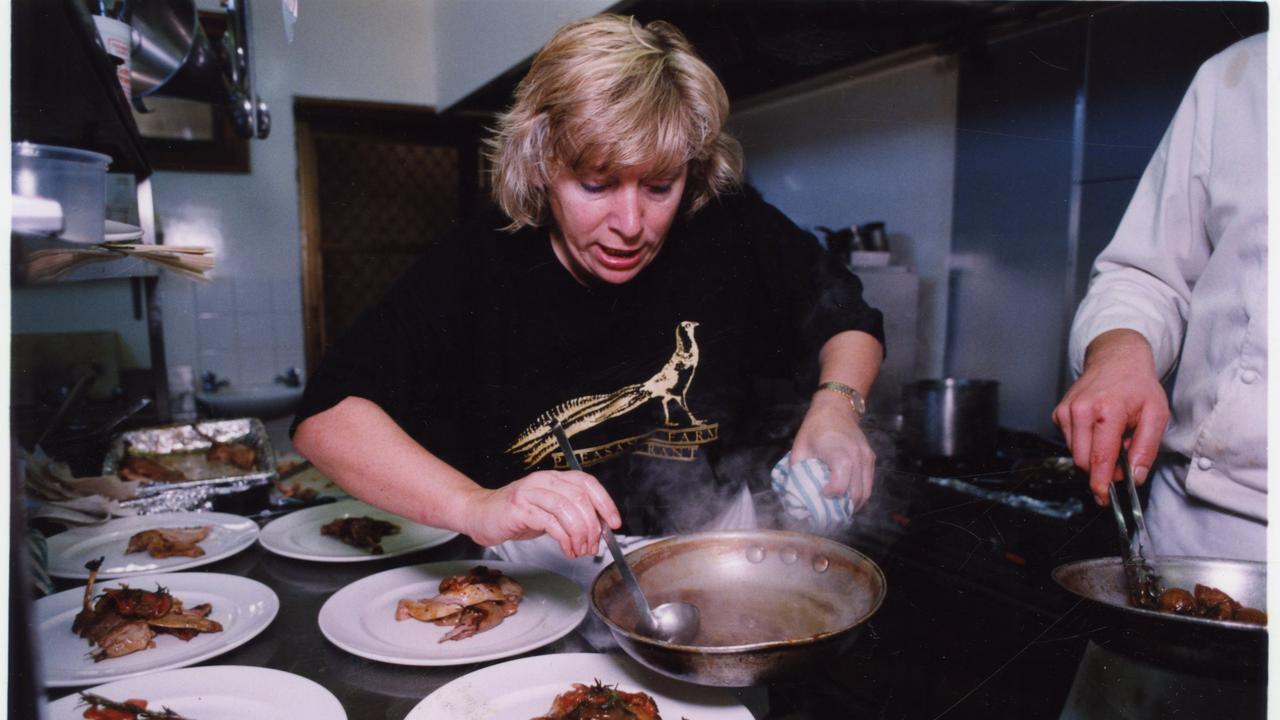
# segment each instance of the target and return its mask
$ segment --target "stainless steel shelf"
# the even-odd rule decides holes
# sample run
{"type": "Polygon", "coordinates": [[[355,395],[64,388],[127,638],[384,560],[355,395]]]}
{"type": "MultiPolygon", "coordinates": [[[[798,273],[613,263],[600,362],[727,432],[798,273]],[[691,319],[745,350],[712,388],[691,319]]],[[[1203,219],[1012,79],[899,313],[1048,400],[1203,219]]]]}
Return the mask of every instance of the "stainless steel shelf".
{"type": "Polygon", "coordinates": [[[14,0],[12,6],[12,139],[96,151],[112,156],[111,170],[146,178],[152,171],[127,99],[117,80],[115,63],[101,46],[94,23],[83,2],[72,0],[14,0]]]}

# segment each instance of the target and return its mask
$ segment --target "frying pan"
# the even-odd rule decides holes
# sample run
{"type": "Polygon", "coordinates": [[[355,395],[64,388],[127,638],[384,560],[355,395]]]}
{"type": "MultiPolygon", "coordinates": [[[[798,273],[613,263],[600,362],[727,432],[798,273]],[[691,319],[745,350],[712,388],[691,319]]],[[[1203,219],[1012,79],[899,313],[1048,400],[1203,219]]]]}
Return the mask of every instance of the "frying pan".
{"type": "Polygon", "coordinates": [[[881,568],[858,551],[829,539],[806,533],[764,530],[697,533],[669,538],[629,552],[626,557],[651,604],[680,601],[695,603],[701,611],[701,632],[688,644],[668,643],[635,633],[637,613],[617,568],[610,566],[598,575],[590,591],[593,610],[608,626],[622,649],[642,664],[671,677],[703,685],[743,687],[794,677],[826,658],[834,658],[856,640],[858,628],[880,607],[887,589],[881,568]]]}
{"type": "MultiPolygon", "coordinates": [[[[1152,663],[1199,674],[1266,670],[1267,627],[1263,626],[1178,615],[1129,606],[1125,575],[1120,557],[1109,557],[1073,562],[1057,567],[1051,575],[1061,587],[1089,602],[1097,624],[1095,634],[1108,646],[1152,663]]],[[[1164,588],[1180,587],[1191,591],[1197,583],[1218,588],[1245,606],[1266,610],[1266,563],[1240,560],[1160,556],[1157,565],[1164,588]]]]}

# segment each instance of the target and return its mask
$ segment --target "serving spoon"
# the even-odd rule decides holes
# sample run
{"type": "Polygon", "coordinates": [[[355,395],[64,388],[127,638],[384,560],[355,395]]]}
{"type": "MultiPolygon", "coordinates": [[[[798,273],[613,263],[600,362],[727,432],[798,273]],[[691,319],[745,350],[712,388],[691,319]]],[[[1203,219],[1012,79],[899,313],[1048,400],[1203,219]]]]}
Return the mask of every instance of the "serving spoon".
{"type": "MultiPolygon", "coordinates": [[[[602,519],[601,526],[605,541],[639,612],[639,621],[636,629],[641,634],[661,641],[682,644],[689,642],[697,635],[700,627],[700,613],[695,605],[685,602],[670,602],[651,608],[612,531],[602,519]]],[[[557,419],[551,428],[571,469],[578,471],[582,470],[566,433],[557,419]]]]}

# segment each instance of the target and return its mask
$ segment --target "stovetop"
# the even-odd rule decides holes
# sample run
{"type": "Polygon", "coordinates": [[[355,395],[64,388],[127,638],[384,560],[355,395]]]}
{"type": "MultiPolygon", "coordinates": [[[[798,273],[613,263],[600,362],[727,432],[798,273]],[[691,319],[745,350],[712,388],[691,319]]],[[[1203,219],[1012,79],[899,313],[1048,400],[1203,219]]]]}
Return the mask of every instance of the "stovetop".
{"type": "Polygon", "coordinates": [[[979,461],[920,460],[882,451],[873,496],[842,541],[869,556],[884,572],[887,584],[886,602],[870,620],[851,652],[822,672],[822,680],[779,693],[781,704],[796,708],[796,718],[845,717],[944,718],[991,717],[1057,717],[1065,702],[1092,627],[1078,599],[1052,582],[1051,571],[1065,561],[1114,554],[1114,530],[1088,493],[1087,480],[1062,459],[1061,447],[1033,436],[1008,433],[995,456],[979,461]],[[831,687],[831,698],[814,694],[814,687],[831,687]]]}
{"type": "Polygon", "coordinates": [[[1074,599],[1051,580],[1052,569],[1072,560],[1115,554],[1114,532],[1088,492],[1087,476],[1073,466],[1062,445],[1028,434],[1003,430],[996,455],[980,460],[917,459],[901,454],[882,462],[875,492],[846,540],[855,547],[866,548],[952,584],[1020,606],[1047,617],[1059,615],[1074,599]]]}

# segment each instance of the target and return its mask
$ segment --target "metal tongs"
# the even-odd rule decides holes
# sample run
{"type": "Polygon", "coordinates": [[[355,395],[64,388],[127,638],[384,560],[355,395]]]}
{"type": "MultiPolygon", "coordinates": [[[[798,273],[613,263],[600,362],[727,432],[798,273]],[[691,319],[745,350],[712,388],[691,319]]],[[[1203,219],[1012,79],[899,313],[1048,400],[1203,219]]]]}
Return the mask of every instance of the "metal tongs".
{"type": "Polygon", "coordinates": [[[1126,449],[1121,445],[1118,460],[1121,467],[1129,501],[1129,510],[1133,520],[1133,529],[1131,533],[1123,511],[1120,505],[1115,483],[1110,483],[1108,487],[1111,505],[1118,529],[1122,560],[1131,603],[1135,608],[1156,609],[1162,591],[1160,576],[1152,562],[1155,557],[1132,475],[1126,449]]]}

